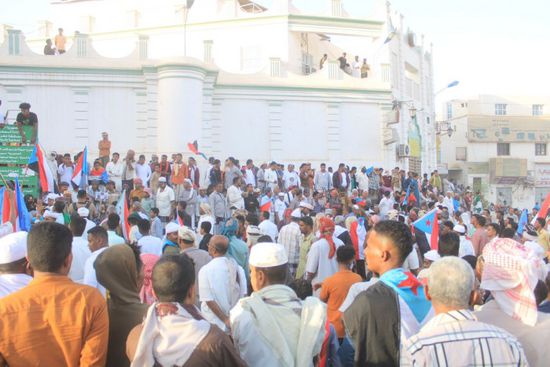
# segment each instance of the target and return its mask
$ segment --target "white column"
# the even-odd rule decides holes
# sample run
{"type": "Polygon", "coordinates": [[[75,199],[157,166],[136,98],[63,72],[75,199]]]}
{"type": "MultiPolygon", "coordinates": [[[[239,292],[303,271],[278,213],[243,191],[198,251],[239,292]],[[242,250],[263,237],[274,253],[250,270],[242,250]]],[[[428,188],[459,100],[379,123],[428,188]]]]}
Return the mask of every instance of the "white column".
{"type": "Polygon", "coordinates": [[[191,154],[187,151],[187,143],[200,139],[202,127],[203,87],[206,71],[197,66],[178,64],[167,64],[158,66],[158,128],[157,133],[158,145],[161,151],[166,153],[181,152],[185,155],[191,154]]]}

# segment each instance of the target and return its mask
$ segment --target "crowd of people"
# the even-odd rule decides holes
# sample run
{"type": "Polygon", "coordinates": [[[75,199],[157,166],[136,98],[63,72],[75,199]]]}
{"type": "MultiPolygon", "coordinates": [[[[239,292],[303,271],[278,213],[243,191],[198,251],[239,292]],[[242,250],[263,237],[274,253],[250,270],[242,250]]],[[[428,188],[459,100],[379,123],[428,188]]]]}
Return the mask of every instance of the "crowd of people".
{"type": "Polygon", "coordinates": [[[14,231],[13,223],[3,223],[0,233],[0,366],[292,366],[528,366],[545,366],[550,354],[544,345],[550,333],[548,260],[550,240],[546,224],[547,206],[535,207],[528,212],[487,203],[481,195],[441,177],[436,170],[429,175],[377,167],[349,167],[342,163],[335,167],[271,163],[240,162],[231,156],[223,162],[211,157],[203,168],[193,156],[184,161],[183,153],[146,157],[129,150],[123,158],[112,150],[108,134],[104,132],[87,178],[78,187],[73,180],[77,156],[52,154],[49,164],[58,179],[59,193],[44,193],[40,198],[25,197],[34,222],[29,232],[14,231]],[[420,230],[414,223],[435,210],[439,228],[435,237],[420,230]]]}

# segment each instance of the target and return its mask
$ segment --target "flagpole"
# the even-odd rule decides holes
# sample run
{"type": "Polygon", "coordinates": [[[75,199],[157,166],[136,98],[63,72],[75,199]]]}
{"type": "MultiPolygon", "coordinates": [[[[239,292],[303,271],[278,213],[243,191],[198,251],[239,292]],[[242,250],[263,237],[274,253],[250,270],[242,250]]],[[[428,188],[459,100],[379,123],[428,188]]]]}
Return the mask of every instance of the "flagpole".
{"type": "Polygon", "coordinates": [[[4,183],[5,187],[9,190],[11,189],[8,183],[1,172],[0,173],[0,177],[4,183]]]}

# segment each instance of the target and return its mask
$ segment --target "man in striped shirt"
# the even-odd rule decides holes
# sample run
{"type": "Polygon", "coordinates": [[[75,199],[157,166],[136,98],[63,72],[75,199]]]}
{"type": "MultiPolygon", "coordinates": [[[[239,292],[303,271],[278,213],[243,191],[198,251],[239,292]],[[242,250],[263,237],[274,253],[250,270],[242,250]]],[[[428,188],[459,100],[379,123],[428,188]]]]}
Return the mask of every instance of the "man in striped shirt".
{"type": "Polygon", "coordinates": [[[430,268],[426,290],[427,297],[431,300],[436,314],[418,333],[404,342],[401,357],[401,366],[527,366],[528,364],[523,348],[516,338],[504,330],[489,324],[479,322],[468,308],[474,292],[474,275],[470,266],[463,260],[457,257],[451,256],[434,262],[430,268]]]}

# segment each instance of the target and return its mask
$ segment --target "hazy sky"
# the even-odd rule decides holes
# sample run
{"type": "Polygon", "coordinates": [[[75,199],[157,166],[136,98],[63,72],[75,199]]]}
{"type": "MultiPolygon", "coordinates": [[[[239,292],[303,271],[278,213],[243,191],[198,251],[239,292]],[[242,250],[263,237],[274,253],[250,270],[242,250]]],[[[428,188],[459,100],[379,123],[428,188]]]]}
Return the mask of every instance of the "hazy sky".
{"type": "MultiPolygon", "coordinates": [[[[550,11],[550,0],[391,0],[392,8],[403,14],[407,25],[419,35],[424,33],[427,41],[434,43],[435,89],[439,89],[451,81],[460,80],[460,86],[441,93],[439,100],[474,96],[478,94],[492,94],[538,96],[550,96],[550,22],[548,18],[550,11]]],[[[36,30],[36,21],[48,18],[48,0],[1,0],[0,23],[8,23],[24,30],[36,30]]],[[[344,0],[345,9],[353,16],[362,17],[367,16],[372,0],[344,0]]],[[[307,8],[315,5],[320,0],[294,0],[295,6],[307,8]]],[[[257,0],[267,2],[272,0],[257,0]]]]}

